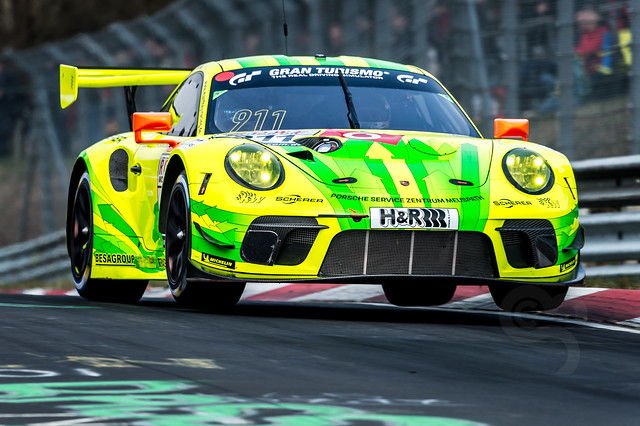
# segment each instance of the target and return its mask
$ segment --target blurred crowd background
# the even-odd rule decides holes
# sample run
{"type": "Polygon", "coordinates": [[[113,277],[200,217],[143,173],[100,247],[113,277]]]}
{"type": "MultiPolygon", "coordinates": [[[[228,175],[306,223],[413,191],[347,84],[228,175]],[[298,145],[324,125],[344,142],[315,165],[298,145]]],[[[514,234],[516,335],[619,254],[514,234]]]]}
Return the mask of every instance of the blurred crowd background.
{"type": "MultiPolygon", "coordinates": [[[[59,63],[88,67],[141,67],[190,68],[207,61],[256,54],[312,55],[316,53],[366,56],[414,64],[425,68],[441,80],[468,111],[486,137],[491,137],[494,117],[523,117],[531,119],[530,140],[558,149],[574,160],[640,153],[640,72],[633,73],[633,30],[640,27],[640,0],[294,0],[110,0],[0,0],[0,211],[4,221],[0,231],[0,247],[63,228],[68,177],[73,160],[82,149],[108,135],[129,130],[123,89],[81,89],[78,102],[65,111],[59,107],[59,63]],[[283,25],[285,21],[289,32],[285,39],[283,25]]],[[[158,110],[172,88],[141,88],[138,92],[138,109],[158,110]]]]}

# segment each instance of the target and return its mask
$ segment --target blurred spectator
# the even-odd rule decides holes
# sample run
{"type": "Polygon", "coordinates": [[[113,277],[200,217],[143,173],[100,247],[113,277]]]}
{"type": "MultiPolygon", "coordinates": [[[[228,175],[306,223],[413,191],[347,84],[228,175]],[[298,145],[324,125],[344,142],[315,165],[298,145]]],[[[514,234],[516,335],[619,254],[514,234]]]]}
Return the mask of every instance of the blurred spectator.
{"type": "Polygon", "coordinates": [[[328,31],[329,51],[329,55],[339,55],[344,54],[344,35],[342,26],[338,23],[333,23],[330,27],[328,31]]]}
{"type": "Polygon", "coordinates": [[[625,8],[619,9],[619,12],[616,21],[618,28],[618,47],[620,51],[622,63],[620,64],[624,67],[625,71],[629,70],[631,66],[631,43],[632,39],[631,36],[629,11],[625,8]]]}
{"type": "Polygon", "coordinates": [[[631,68],[631,36],[629,10],[624,6],[614,11],[610,11],[610,19],[613,29],[611,37],[611,51],[612,73],[608,80],[605,79],[605,83],[609,83],[606,88],[612,95],[619,95],[627,92],[629,81],[629,75],[631,68]]]}
{"type": "MultiPolygon", "coordinates": [[[[578,58],[574,58],[573,65],[573,78],[574,106],[579,106],[587,95],[589,90],[589,82],[587,74],[585,72],[581,62],[578,58]]],[[[556,78],[553,92],[537,107],[537,111],[544,113],[553,111],[557,109],[559,104],[559,86],[556,78]]]]}
{"type": "Polygon", "coordinates": [[[499,72],[502,62],[500,55],[501,47],[499,43],[499,39],[502,35],[501,26],[501,2],[498,0],[474,0],[482,39],[482,52],[487,62],[488,73],[489,79],[496,79],[490,83],[493,85],[499,84],[498,78],[499,72]]]}
{"type": "Polygon", "coordinates": [[[442,78],[442,73],[449,69],[448,62],[451,50],[451,34],[452,18],[446,1],[442,0],[437,0],[437,2],[430,11],[427,23],[429,44],[435,48],[436,54],[435,64],[430,67],[430,71],[439,78],[442,78]]]}
{"type": "Polygon", "coordinates": [[[519,75],[520,93],[520,103],[523,110],[534,108],[542,101],[550,96],[556,85],[557,66],[554,54],[556,46],[555,33],[555,4],[547,0],[542,0],[532,3],[524,4],[520,11],[520,20],[527,28],[525,32],[526,42],[526,59],[521,63],[519,75]]]}
{"type": "Polygon", "coordinates": [[[145,48],[151,55],[153,57],[154,63],[152,66],[156,67],[165,68],[170,68],[174,65],[168,49],[164,41],[157,37],[153,36],[146,37],[144,44],[145,48]]]}
{"type": "Polygon", "coordinates": [[[396,61],[403,63],[414,63],[413,59],[410,53],[411,51],[412,36],[410,27],[408,23],[405,10],[400,10],[398,6],[394,4],[391,8],[391,19],[392,39],[391,46],[392,50],[396,56],[396,61]]]}
{"type": "MultiPolygon", "coordinates": [[[[502,5],[500,0],[474,0],[478,21],[481,38],[481,44],[482,54],[486,68],[487,79],[491,101],[491,107],[483,101],[481,109],[477,110],[479,114],[487,114],[485,110],[490,107],[491,109],[490,115],[496,116],[501,114],[504,107],[504,92],[505,94],[504,82],[501,77],[501,69],[503,65],[503,58],[501,57],[502,47],[500,40],[502,36],[501,23],[502,18],[501,13],[502,5]]],[[[479,85],[480,80],[476,81],[479,85]]]]}
{"type": "Polygon", "coordinates": [[[581,58],[586,72],[593,75],[601,66],[606,66],[603,62],[603,45],[606,41],[609,31],[606,25],[602,24],[599,13],[590,6],[576,12],[576,21],[579,31],[579,35],[578,42],[575,49],[575,53],[581,58]]]}
{"type": "Polygon", "coordinates": [[[526,27],[525,34],[527,46],[527,54],[530,56],[541,56],[541,54],[551,55],[554,50],[556,43],[555,21],[556,17],[556,1],[544,0],[537,0],[533,2],[523,4],[520,10],[520,18],[526,27]]]}
{"type": "Polygon", "coordinates": [[[575,48],[575,53],[581,61],[584,69],[588,76],[591,89],[599,85],[606,83],[607,76],[611,75],[613,65],[611,51],[612,46],[611,39],[612,35],[608,27],[601,22],[601,18],[598,12],[592,6],[588,6],[576,12],[576,21],[579,31],[579,36],[577,44],[575,48]]]}
{"type": "Polygon", "coordinates": [[[375,51],[372,47],[372,41],[374,36],[373,31],[373,26],[371,18],[367,15],[371,12],[365,9],[358,17],[356,21],[356,34],[358,42],[364,44],[362,51],[362,56],[375,56],[375,51]]]}
{"type": "Polygon", "coordinates": [[[250,31],[245,34],[244,44],[245,54],[249,56],[256,55],[260,53],[260,38],[257,32],[253,31],[250,31]]]}

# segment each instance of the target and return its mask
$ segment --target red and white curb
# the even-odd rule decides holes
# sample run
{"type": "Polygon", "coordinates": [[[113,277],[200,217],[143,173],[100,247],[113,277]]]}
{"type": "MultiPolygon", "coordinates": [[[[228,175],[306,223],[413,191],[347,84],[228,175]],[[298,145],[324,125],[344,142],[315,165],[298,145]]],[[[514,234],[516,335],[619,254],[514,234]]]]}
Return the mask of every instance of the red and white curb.
{"type": "MultiPolygon", "coordinates": [[[[543,313],[547,315],[640,328],[640,290],[609,289],[597,288],[571,287],[563,304],[559,308],[543,313]]],[[[344,302],[387,303],[381,287],[377,285],[353,284],[320,284],[276,283],[248,283],[241,300],[252,301],[297,302],[344,302]]],[[[455,309],[466,309],[496,311],[500,310],[493,301],[486,286],[459,286],[451,302],[440,307],[455,309]]],[[[28,290],[10,291],[14,293],[37,295],[77,295],[76,290],[56,290],[32,289],[28,290]]],[[[170,292],[167,288],[149,287],[145,293],[144,298],[171,298],[170,292]]]]}

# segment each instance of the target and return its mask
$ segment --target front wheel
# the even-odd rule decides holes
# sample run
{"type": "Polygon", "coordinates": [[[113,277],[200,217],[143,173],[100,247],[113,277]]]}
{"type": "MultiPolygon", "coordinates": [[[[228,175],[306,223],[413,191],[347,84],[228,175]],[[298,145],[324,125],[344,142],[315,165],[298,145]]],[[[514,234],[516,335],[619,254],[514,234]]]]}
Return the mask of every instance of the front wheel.
{"type": "Polygon", "coordinates": [[[148,284],[148,280],[112,280],[91,278],[91,271],[93,251],[93,220],[91,186],[89,174],[86,170],[82,175],[76,189],[70,213],[70,220],[67,230],[67,238],[74,284],[79,295],[90,300],[126,303],[134,303],[141,298],[148,284]]]}
{"type": "Polygon", "coordinates": [[[234,306],[240,299],[245,287],[245,282],[230,282],[190,281],[187,276],[191,247],[191,235],[190,202],[188,183],[184,172],[178,176],[169,196],[167,215],[166,236],[165,235],[166,247],[167,273],[168,282],[172,295],[176,301],[183,305],[196,308],[220,310],[234,306]]]}
{"type": "Polygon", "coordinates": [[[392,304],[399,306],[432,306],[446,304],[452,299],[456,289],[455,285],[429,285],[420,284],[416,285],[412,284],[383,284],[382,287],[387,300],[392,304]]]}
{"type": "Polygon", "coordinates": [[[489,290],[497,306],[506,311],[515,312],[544,311],[558,308],[563,302],[568,291],[568,286],[536,285],[532,284],[518,285],[497,283],[489,285],[489,290]]]}

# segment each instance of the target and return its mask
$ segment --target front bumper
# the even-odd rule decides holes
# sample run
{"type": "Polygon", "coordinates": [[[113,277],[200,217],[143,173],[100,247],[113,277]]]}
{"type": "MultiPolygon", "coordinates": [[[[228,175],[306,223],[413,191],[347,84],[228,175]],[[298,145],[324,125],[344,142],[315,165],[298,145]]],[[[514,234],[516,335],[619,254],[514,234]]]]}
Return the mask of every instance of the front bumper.
{"type": "Polygon", "coordinates": [[[502,282],[565,285],[580,285],[584,279],[584,271],[579,266],[577,249],[558,250],[553,227],[549,221],[494,221],[488,224],[484,232],[445,230],[391,230],[367,229],[365,222],[361,229],[352,229],[361,224],[352,220],[351,227],[340,227],[324,218],[273,216],[263,216],[252,220],[242,238],[233,247],[211,244],[208,253],[193,250],[189,279],[230,279],[243,281],[332,282],[384,283],[397,280],[408,281],[416,280],[447,281],[462,285],[480,285],[492,282],[502,282]]]}

